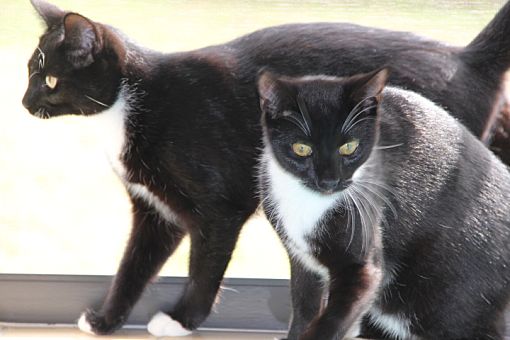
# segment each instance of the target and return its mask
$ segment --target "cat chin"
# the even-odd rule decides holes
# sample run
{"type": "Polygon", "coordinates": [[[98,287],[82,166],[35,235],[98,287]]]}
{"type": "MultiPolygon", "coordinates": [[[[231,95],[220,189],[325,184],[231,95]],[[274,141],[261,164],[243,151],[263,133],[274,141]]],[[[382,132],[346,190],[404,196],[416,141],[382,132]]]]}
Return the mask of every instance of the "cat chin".
{"type": "Polygon", "coordinates": [[[148,324],[147,328],[150,334],[157,337],[170,336],[186,336],[192,333],[190,330],[186,329],[177,321],[173,319],[168,315],[162,312],[158,312],[158,313],[154,315],[148,324]]]}

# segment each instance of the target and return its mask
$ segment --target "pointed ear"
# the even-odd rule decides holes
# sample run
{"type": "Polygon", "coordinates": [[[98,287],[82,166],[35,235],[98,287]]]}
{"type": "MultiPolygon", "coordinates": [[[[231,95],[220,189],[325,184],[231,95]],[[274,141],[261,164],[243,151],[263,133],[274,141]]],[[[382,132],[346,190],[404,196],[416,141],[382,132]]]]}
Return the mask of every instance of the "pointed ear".
{"type": "Polygon", "coordinates": [[[66,13],[54,5],[47,2],[43,0],[31,0],[31,4],[45,22],[48,28],[60,24],[65,14],[66,13]]]}
{"type": "Polygon", "coordinates": [[[258,82],[258,90],[260,101],[260,106],[263,113],[269,115],[270,118],[276,119],[290,114],[290,111],[284,110],[282,103],[289,97],[289,90],[285,84],[274,74],[265,70],[259,71],[258,82]]]}
{"type": "Polygon", "coordinates": [[[370,97],[374,98],[376,102],[379,102],[381,93],[386,85],[390,74],[390,69],[386,67],[366,74],[363,74],[351,77],[353,89],[350,96],[354,102],[358,103],[370,97]]]}
{"type": "Polygon", "coordinates": [[[68,60],[77,68],[81,68],[86,67],[93,63],[95,55],[102,49],[102,40],[99,33],[99,28],[90,20],[76,13],[70,13],[65,15],[63,24],[64,28],[64,43],[68,60]]]}

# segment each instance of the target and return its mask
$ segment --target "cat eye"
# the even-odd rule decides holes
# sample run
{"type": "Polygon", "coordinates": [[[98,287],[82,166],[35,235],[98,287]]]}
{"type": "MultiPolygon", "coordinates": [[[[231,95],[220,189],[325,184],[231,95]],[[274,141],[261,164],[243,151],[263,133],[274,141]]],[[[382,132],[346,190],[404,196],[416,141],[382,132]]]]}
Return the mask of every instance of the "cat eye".
{"type": "Polygon", "coordinates": [[[312,148],[308,145],[300,143],[294,143],[292,146],[293,152],[299,156],[302,157],[306,157],[311,155],[312,153],[312,148]]]}
{"type": "Polygon", "coordinates": [[[47,75],[45,79],[46,83],[46,84],[50,89],[54,89],[56,86],[58,82],[58,78],[55,77],[50,75],[47,75]]]}
{"type": "Polygon", "coordinates": [[[348,156],[353,154],[355,152],[359,145],[359,141],[357,140],[353,140],[340,146],[339,151],[340,155],[344,156],[348,156]]]}

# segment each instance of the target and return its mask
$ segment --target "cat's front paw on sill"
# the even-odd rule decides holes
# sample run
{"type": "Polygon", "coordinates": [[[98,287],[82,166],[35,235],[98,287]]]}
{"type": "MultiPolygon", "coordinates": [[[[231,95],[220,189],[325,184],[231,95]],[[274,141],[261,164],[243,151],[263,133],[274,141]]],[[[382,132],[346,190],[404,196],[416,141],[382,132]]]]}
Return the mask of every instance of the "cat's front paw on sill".
{"type": "Polygon", "coordinates": [[[104,316],[90,309],[83,312],[78,321],[78,327],[82,332],[94,335],[106,335],[111,334],[121,327],[123,322],[124,321],[120,318],[113,322],[107,322],[104,316]]]}

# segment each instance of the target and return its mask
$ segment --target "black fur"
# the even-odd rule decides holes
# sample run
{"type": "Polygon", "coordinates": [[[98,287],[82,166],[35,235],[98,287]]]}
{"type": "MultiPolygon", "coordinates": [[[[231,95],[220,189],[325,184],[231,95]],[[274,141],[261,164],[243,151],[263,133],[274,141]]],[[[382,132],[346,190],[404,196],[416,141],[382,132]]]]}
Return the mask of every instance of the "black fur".
{"type": "MultiPolygon", "coordinates": [[[[125,185],[142,184],[174,213],[176,219],[163,221],[155,216],[160,213],[131,191],[134,217],[133,231],[118,272],[102,310],[88,315],[96,333],[108,334],[121,326],[150,278],[155,275],[186,232],[191,235],[190,280],[179,302],[169,314],[189,329],[194,329],[207,317],[242,225],[260,203],[255,194],[255,168],[261,144],[260,116],[255,85],[256,75],[261,67],[269,67],[277,72],[293,75],[316,73],[342,75],[371,70],[384,64],[397,65],[390,81],[422,93],[446,107],[480,137],[483,133],[498,102],[503,72],[500,67],[489,72],[480,72],[483,66],[490,70],[495,58],[504,66],[510,62],[503,52],[486,62],[475,46],[466,50],[418,37],[412,34],[367,28],[348,24],[294,24],[265,29],[224,44],[184,53],[166,54],[146,50],[134,45],[113,28],[93,21],[78,14],[65,12],[40,0],[31,1],[48,26],[29,62],[30,82],[22,103],[33,114],[45,118],[66,114],[94,115],[115,104],[121,89],[130,93],[132,101],[126,133],[129,146],[120,160],[126,170],[125,185]],[[44,85],[47,74],[58,77],[58,84],[53,90],[44,85]]],[[[499,19],[496,29],[510,34],[510,22],[499,19]]],[[[508,17],[510,8],[507,3],[499,16],[508,17]]],[[[501,37],[487,34],[482,40],[492,41],[501,37]]]]}
{"type": "Polygon", "coordinates": [[[363,337],[380,333],[386,339],[458,340],[463,339],[504,339],[504,312],[510,300],[510,175],[504,165],[463,127],[432,103],[412,92],[389,88],[381,92],[387,77],[384,71],[343,79],[278,77],[264,73],[258,83],[262,101],[265,148],[260,175],[264,209],[293,259],[292,273],[294,312],[295,317],[288,338],[303,340],[343,339],[366,314],[363,337]],[[309,109],[311,135],[305,135],[298,125],[285,119],[281,112],[294,112],[294,102],[302,100],[309,109]],[[320,183],[328,169],[339,183],[328,191],[313,183],[320,183]],[[339,155],[338,148],[353,139],[360,140],[357,149],[351,155],[339,155]],[[296,156],[291,146],[296,142],[308,144],[314,151],[307,156],[296,156]],[[329,291],[327,306],[319,313],[322,285],[317,276],[321,276],[329,291]],[[401,331],[396,336],[379,315],[399,320],[401,331]],[[266,100],[280,103],[267,110],[266,100]],[[306,222],[315,213],[316,219],[306,222]]]}

